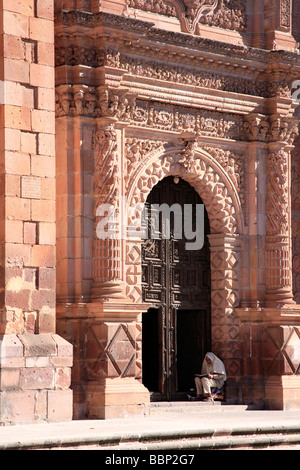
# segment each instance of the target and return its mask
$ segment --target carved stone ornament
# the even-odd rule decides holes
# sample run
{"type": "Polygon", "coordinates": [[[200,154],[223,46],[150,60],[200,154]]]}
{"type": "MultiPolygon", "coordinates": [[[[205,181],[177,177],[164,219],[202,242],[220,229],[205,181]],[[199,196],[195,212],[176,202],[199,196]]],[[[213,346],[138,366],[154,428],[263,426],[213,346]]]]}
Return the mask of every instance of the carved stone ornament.
{"type": "Polygon", "coordinates": [[[289,200],[288,177],[288,152],[281,150],[281,151],[268,154],[267,167],[268,171],[267,188],[267,223],[266,227],[268,235],[276,236],[275,235],[287,236],[289,232],[289,200]]]}
{"type": "Polygon", "coordinates": [[[291,23],[291,0],[280,0],[280,15],[279,26],[284,29],[290,29],[291,23]]]}
{"type": "Polygon", "coordinates": [[[294,140],[298,134],[298,128],[299,124],[296,118],[288,118],[278,115],[264,116],[256,114],[252,114],[244,117],[244,123],[243,127],[246,138],[250,141],[273,142],[286,142],[289,146],[293,144],[294,140]]]}
{"type": "MultiPolygon", "coordinates": [[[[203,201],[207,210],[209,216],[211,233],[222,233],[235,234],[240,232],[243,218],[242,211],[241,202],[233,180],[230,183],[223,167],[215,162],[209,154],[194,146],[187,143],[184,150],[170,151],[160,157],[154,156],[146,162],[142,162],[132,177],[128,187],[129,201],[132,206],[143,205],[146,201],[148,195],[153,187],[163,178],[171,175],[181,177],[192,185],[198,193],[203,201]]],[[[133,221],[129,218],[128,224],[131,225],[133,221]]]]}
{"type": "Polygon", "coordinates": [[[95,180],[94,187],[95,196],[98,203],[115,204],[118,198],[119,184],[119,175],[117,149],[117,139],[113,124],[111,124],[104,127],[97,128],[94,139],[95,157],[95,169],[94,176],[95,180]]]}
{"type": "Polygon", "coordinates": [[[181,24],[182,30],[184,32],[197,34],[199,30],[199,23],[207,24],[211,26],[217,26],[223,28],[235,30],[245,30],[246,21],[245,8],[246,4],[244,0],[127,0],[128,6],[134,8],[161,14],[178,18],[181,24]]]}

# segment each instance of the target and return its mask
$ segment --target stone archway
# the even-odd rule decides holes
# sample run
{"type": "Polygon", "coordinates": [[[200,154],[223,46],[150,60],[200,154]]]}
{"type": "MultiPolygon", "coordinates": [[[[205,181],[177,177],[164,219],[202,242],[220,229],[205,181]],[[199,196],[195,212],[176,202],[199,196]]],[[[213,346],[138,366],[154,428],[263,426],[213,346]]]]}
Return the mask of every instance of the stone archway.
{"type": "MultiPolygon", "coordinates": [[[[155,151],[137,167],[128,184],[128,205],[142,208],[151,190],[159,181],[168,176],[178,176],[189,183],[198,193],[205,205],[209,217],[211,234],[209,238],[210,246],[211,274],[211,293],[212,349],[224,359],[229,375],[239,376],[241,369],[241,352],[240,325],[235,313],[234,308],[239,306],[241,295],[242,282],[241,277],[241,236],[243,232],[243,216],[241,203],[234,179],[235,175],[226,173],[222,165],[207,152],[198,147],[194,142],[187,142],[183,151],[182,147],[173,148],[167,152],[155,151]]],[[[141,245],[137,239],[128,239],[126,245],[126,295],[134,302],[141,302],[141,245]]],[[[134,217],[129,216],[128,223],[138,225],[141,212],[134,212],[134,217]]]]}

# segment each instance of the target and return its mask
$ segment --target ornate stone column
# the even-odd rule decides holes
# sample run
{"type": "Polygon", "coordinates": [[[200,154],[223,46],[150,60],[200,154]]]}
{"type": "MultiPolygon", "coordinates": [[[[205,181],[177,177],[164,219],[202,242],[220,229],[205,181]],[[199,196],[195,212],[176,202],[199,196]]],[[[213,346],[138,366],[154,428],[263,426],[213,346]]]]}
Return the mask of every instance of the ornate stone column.
{"type": "Polygon", "coordinates": [[[93,285],[91,292],[91,301],[82,312],[73,312],[77,315],[81,315],[81,329],[86,332],[79,340],[84,356],[85,381],[74,384],[75,404],[75,417],[86,417],[98,419],[124,417],[130,415],[144,415],[149,413],[150,396],[148,390],[142,385],[141,356],[141,314],[148,307],[140,302],[134,302],[125,290],[125,261],[127,244],[126,235],[123,224],[127,226],[123,201],[124,191],[124,130],[126,122],[120,110],[125,101],[111,98],[119,96],[111,92],[109,101],[106,100],[106,90],[101,90],[102,112],[105,116],[96,119],[96,125],[94,143],[94,198],[93,285]],[[117,105],[112,111],[112,102],[117,105]],[[110,106],[110,112],[107,107],[107,102],[110,106]]]}
{"type": "Polygon", "coordinates": [[[266,306],[277,306],[294,303],[292,289],[292,269],[291,246],[291,238],[290,227],[291,223],[290,184],[290,154],[289,150],[281,145],[275,143],[270,145],[270,152],[267,158],[267,184],[266,207],[266,306]]]}
{"type": "Polygon", "coordinates": [[[95,213],[95,227],[93,252],[94,260],[94,282],[91,295],[93,300],[102,299],[115,298],[113,299],[123,298],[123,289],[121,276],[121,248],[119,219],[120,203],[120,166],[119,157],[117,149],[117,135],[114,127],[115,119],[106,117],[97,119],[96,125],[94,149],[95,149],[94,191],[95,213]]]}

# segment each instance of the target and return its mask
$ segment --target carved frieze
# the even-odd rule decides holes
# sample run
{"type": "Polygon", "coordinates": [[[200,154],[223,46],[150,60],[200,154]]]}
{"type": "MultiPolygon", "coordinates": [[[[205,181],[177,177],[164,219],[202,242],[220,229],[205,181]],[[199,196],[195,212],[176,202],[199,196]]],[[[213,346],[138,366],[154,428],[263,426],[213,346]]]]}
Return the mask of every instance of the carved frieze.
{"type": "Polygon", "coordinates": [[[242,117],[238,115],[216,112],[205,110],[195,109],[188,107],[176,106],[140,100],[136,100],[136,106],[132,114],[132,121],[135,125],[145,127],[150,127],[154,129],[160,129],[175,132],[191,131],[196,133],[200,136],[206,136],[223,138],[228,139],[241,140],[243,135],[243,122],[242,117]]]}
{"type": "MultiPolygon", "coordinates": [[[[56,48],[56,66],[68,65],[72,66],[79,65],[94,67],[100,67],[104,66],[117,68],[127,73],[145,78],[161,80],[174,83],[189,85],[218,90],[263,97],[270,97],[277,96],[291,98],[291,92],[293,79],[288,80],[281,78],[274,79],[271,73],[266,75],[266,80],[243,76],[245,77],[232,75],[232,64],[227,62],[228,72],[226,74],[226,66],[223,73],[219,72],[220,67],[219,63],[215,64],[213,60],[201,57],[197,58],[186,58],[189,65],[187,66],[183,57],[181,57],[182,65],[172,64],[155,60],[148,60],[135,57],[113,49],[106,49],[105,53],[95,46],[90,47],[77,47],[71,44],[66,48],[65,46],[56,48]],[[200,63],[201,69],[198,68],[200,63]]],[[[164,50],[164,60],[167,53],[164,50]]],[[[174,55],[169,59],[174,61],[174,55]]],[[[72,40],[79,41],[78,37],[72,40]]]]}
{"type": "MultiPolygon", "coordinates": [[[[134,75],[166,81],[175,83],[191,85],[245,94],[251,94],[259,96],[270,96],[269,90],[273,93],[271,89],[271,85],[261,80],[240,77],[220,73],[216,70],[210,70],[214,64],[205,59],[199,60],[197,64],[201,63],[201,70],[193,65],[190,60],[190,67],[167,64],[153,60],[145,60],[128,56],[125,54],[118,54],[118,67],[127,72],[134,75]],[[207,67],[207,71],[202,69],[207,67]]],[[[111,55],[107,60],[107,65],[116,66],[116,53],[111,55]]]]}
{"type": "Polygon", "coordinates": [[[140,127],[147,127],[174,132],[193,131],[200,135],[224,138],[238,140],[242,140],[244,135],[243,126],[243,120],[241,116],[237,115],[198,109],[143,100],[136,100],[134,95],[118,90],[98,90],[88,87],[82,90],[76,90],[74,86],[59,86],[56,91],[56,116],[59,117],[68,115],[73,116],[84,115],[94,117],[115,117],[120,121],[124,121],[140,127]]]}
{"type": "Polygon", "coordinates": [[[221,28],[233,30],[238,31],[245,31],[247,28],[246,0],[223,0],[220,3],[220,7],[217,9],[210,15],[203,15],[200,19],[200,23],[207,24],[210,26],[216,26],[221,28]]]}

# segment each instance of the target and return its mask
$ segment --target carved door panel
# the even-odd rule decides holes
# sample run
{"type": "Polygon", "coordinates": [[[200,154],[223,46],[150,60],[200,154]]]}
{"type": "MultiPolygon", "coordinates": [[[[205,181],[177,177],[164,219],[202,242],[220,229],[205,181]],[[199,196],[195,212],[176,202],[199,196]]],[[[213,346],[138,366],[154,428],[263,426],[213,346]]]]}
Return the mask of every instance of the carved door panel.
{"type": "MultiPolygon", "coordinates": [[[[200,369],[203,357],[210,344],[210,266],[207,234],[210,230],[207,215],[205,210],[205,239],[204,246],[199,250],[186,250],[186,241],[183,230],[181,239],[174,229],[174,219],[172,214],[168,221],[170,225],[170,236],[162,237],[164,220],[160,219],[159,230],[157,238],[150,238],[144,241],[142,251],[142,270],[143,300],[148,303],[152,303],[153,307],[143,315],[143,383],[152,393],[152,399],[166,399],[170,400],[178,398],[192,387],[194,373],[200,369]]],[[[187,183],[181,180],[176,185],[171,176],[157,184],[150,194],[147,201],[147,211],[155,204],[161,204],[165,203],[170,207],[174,204],[180,204],[184,215],[184,205],[189,204],[194,207],[202,202],[195,190],[187,183]]],[[[148,221],[150,230],[152,220],[149,216],[148,221]]]]}

